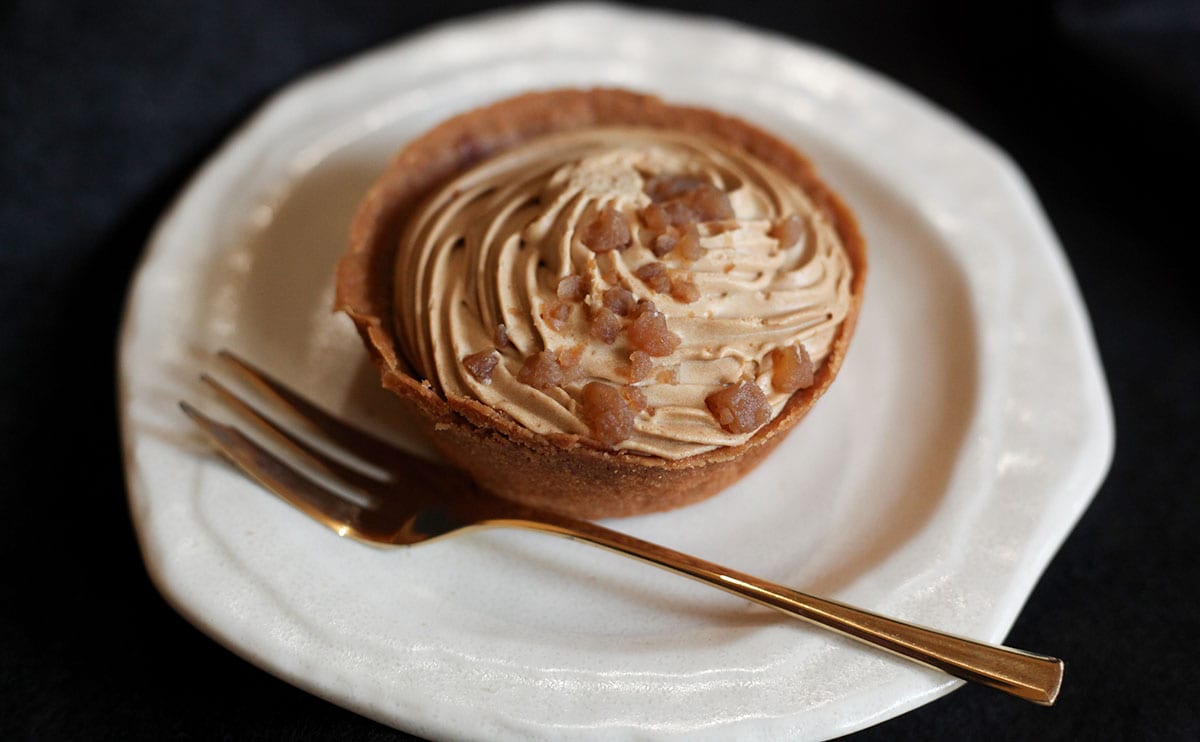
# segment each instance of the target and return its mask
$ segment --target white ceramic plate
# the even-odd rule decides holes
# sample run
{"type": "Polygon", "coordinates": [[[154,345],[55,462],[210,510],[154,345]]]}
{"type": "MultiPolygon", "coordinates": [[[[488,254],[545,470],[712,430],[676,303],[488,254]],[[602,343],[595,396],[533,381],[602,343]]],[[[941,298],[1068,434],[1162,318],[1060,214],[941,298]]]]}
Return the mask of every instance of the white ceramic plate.
{"type": "Polygon", "coordinates": [[[728,492],[684,511],[615,522],[616,528],[752,573],[959,634],[1000,642],[1046,564],[1096,490],[1110,459],[1113,437],[1108,396],[1084,311],[1062,253],[1025,180],[1003,154],[948,116],[893,84],[826,52],[723,22],[597,6],[560,6],[496,15],[441,27],[315,75],[280,93],[212,158],[165,217],[151,242],[130,299],[120,350],[122,411],[131,507],[150,574],[168,600],[203,631],[272,674],[363,714],[424,736],[494,739],[684,736],[690,739],[828,737],[881,721],[951,691],[958,683],[696,584],[582,545],[519,532],[476,534],[410,550],[382,551],[341,540],[249,483],[205,446],[175,404],[184,398],[216,410],[196,381],[218,347],[233,347],[345,416],[419,447],[371,368],[347,320],[331,313],[331,276],[355,202],[399,145],[449,115],[524,90],[568,85],[617,84],[742,115],[797,143],[857,210],[871,246],[871,272],[861,327],[838,383],[768,463],[728,492]]]}

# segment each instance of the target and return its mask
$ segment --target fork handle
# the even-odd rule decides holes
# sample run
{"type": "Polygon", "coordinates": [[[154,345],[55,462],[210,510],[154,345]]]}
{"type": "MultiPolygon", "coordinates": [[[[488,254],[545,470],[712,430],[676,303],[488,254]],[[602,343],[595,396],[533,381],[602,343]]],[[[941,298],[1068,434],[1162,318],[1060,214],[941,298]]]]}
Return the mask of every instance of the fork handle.
{"type": "Polygon", "coordinates": [[[479,525],[531,529],[589,543],[694,579],[795,617],[968,681],[979,683],[1034,703],[1052,706],[1062,684],[1064,665],[1060,659],[989,644],[911,624],[792,589],[590,523],[538,512],[535,517],[493,519],[479,525]]]}

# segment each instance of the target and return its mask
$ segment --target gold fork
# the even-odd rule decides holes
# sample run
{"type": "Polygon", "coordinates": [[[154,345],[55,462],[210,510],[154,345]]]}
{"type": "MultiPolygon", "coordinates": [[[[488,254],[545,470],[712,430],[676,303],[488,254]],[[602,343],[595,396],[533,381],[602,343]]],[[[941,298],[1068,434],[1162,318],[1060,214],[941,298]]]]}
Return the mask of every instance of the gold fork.
{"type": "Polygon", "coordinates": [[[231,426],[218,423],[184,401],[181,406],[227,458],[275,494],[339,534],[378,546],[409,546],[473,529],[509,527],[548,533],[595,545],[691,578],[911,660],[1042,705],[1054,704],[1065,668],[1061,660],[960,637],[899,621],[831,600],[809,595],[587,522],[508,502],[482,492],[462,473],[415,457],[330,415],[277,380],[226,350],[218,355],[238,377],[257,391],[262,399],[280,407],[329,444],[385,474],[383,478],[333,456],[289,430],[206,373],[202,377],[224,401],[301,460],[303,464],[291,464],[231,426]]]}

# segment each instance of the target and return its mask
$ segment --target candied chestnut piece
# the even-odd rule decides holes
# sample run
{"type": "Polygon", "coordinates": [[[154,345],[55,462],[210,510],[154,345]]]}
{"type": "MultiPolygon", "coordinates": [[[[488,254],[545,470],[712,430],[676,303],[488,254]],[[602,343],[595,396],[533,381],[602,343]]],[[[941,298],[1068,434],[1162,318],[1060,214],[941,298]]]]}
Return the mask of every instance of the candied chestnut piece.
{"type": "Polygon", "coordinates": [[[677,243],[676,248],[680,255],[685,259],[694,261],[700,259],[704,254],[704,249],[700,243],[700,236],[698,230],[694,224],[689,224],[684,227],[683,233],[677,243]]]}
{"type": "Polygon", "coordinates": [[[679,275],[671,276],[670,283],[670,290],[671,296],[681,303],[692,303],[696,301],[700,298],[700,291],[693,281],[688,277],[679,275]]]}
{"type": "Polygon", "coordinates": [[[517,374],[518,381],[538,389],[543,390],[562,384],[565,378],[564,372],[555,354],[547,349],[526,358],[517,374]]]}
{"type": "Polygon", "coordinates": [[[772,386],[776,391],[789,394],[812,385],[814,381],[814,369],[812,361],[803,344],[798,344],[791,346],[773,349],[771,353],[772,367],[772,386]]]}
{"type": "Polygon", "coordinates": [[[637,304],[637,300],[633,293],[621,287],[614,287],[605,291],[602,298],[603,306],[609,309],[617,316],[628,316],[637,304]]]}
{"type": "Polygon", "coordinates": [[[661,204],[670,222],[676,225],[730,219],[735,216],[731,203],[727,194],[712,184],[694,176],[679,175],[669,176],[652,177],[646,184],[644,189],[655,204],[661,204]]]}
{"type": "Polygon", "coordinates": [[[664,203],[663,207],[668,219],[672,225],[679,226],[693,223],[697,220],[697,216],[684,200],[673,200],[664,203]]]}
{"type": "Polygon", "coordinates": [[[709,395],[705,401],[707,406],[719,425],[729,433],[737,434],[748,433],[758,429],[770,419],[771,413],[770,405],[764,393],[756,384],[744,380],[738,383],[730,385],[709,395]]]}
{"type": "Polygon", "coordinates": [[[580,301],[587,295],[587,284],[584,278],[579,275],[569,275],[560,279],[556,287],[556,293],[559,299],[563,301],[580,301]]]}
{"type": "Polygon", "coordinates": [[[594,252],[599,253],[608,252],[614,250],[623,250],[629,247],[632,238],[629,226],[623,214],[611,205],[598,211],[583,228],[581,235],[581,240],[583,244],[594,252]]]}
{"type": "Polygon", "coordinates": [[[649,309],[639,314],[627,328],[627,333],[631,346],[652,356],[661,357],[670,355],[681,343],[680,337],[668,329],[664,315],[655,309],[649,309]]]}
{"type": "Polygon", "coordinates": [[[490,348],[479,352],[465,356],[462,360],[463,365],[471,375],[483,384],[490,384],[493,372],[499,362],[500,355],[490,348]]]}
{"type": "Polygon", "coordinates": [[[656,235],[648,247],[656,257],[662,257],[668,254],[675,248],[679,241],[679,236],[671,231],[656,235]]]}
{"type": "Polygon", "coordinates": [[[643,351],[638,350],[630,353],[630,367],[628,373],[629,380],[635,382],[645,379],[653,368],[653,362],[649,354],[643,351]]]}
{"type": "Polygon", "coordinates": [[[621,391],[616,387],[600,382],[592,381],[582,389],[582,417],[595,438],[605,446],[612,447],[631,436],[634,430],[634,416],[621,391]]]}
{"type": "Polygon", "coordinates": [[[662,263],[654,262],[650,262],[641,266],[635,271],[635,275],[654,291],[658,293],[665,293],[671,290],[671,281],[666,268],[662,263]]]}
{"type": "Polygon", "coordinates": [[[645,313],[650,312],[657,312],[658,310],[655,304],[648,299],[639,299],[631,312],[631,316],[635,318],[640,316],[645,313]]]}
{"type": "Polygon", "coordinates": [[[659,175],[650,178],[646,183],[643,189],[655,203],[676,199],[708,183],[694,176],[680,175],[659,175]]]}
{"type": "Polygon", "coordinates": [[[607,307],[601,306],[592,313],[589,332],[590,336],[595,339],[610,345],[614,343],[618,336],[621,329],[621,320],[614,312],[607,307]]]}
{"type": "Polygon", "coordinates": [[[643,391],[636,386],[628,385],[623,385],[620,389],[621,394],[627,404],[632,411],[639,412],[645,410],[648,405],[648,401],[643,391]]]}
{"type": "Polygon", "coordinates": [[[790,248],[798,242],[804,230],[804,223],[798,215],[793,214],[775,223],[768,234],[777,240],[781,248],[790,248]]]}
{"type": "Polygon", "coordinates": [[[667,229],[670,224],[669,218],[666,212],[660,204],[653,203],[639,211],[639,215],[647,228],[655,232],[661,232],[667,229]]]}
{"type": "Polygon", "coordinates": [[[731,203],[727,194],[710,184],[705,183],[693,191],[686,197],[690,208],[696,216],[698,221],[712,221],[730,219],[735,216],[731,203]]]}

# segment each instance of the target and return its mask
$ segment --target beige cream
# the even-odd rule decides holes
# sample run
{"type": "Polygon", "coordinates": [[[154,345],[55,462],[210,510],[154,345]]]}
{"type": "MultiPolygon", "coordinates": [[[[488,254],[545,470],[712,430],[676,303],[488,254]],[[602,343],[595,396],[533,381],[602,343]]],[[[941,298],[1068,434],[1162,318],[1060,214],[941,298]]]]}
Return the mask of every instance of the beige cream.
{"type": "Polygon", "coordinates": [[[649,406],[636,416],[634,433],[615,448],[674,460],[746,442],[754,433],[730,434],[718,425],[704,402],[707,395],[742,378],[759,384],[777,416],[791,395],[772,389],[770,351],[800,342],[819,369],[851,304],[852,267],[834,226],[798,185],[759,160],[706,137],[660,129],[613,127],[570,131],[536,139],[484,162],[446,183],[415,211],[402,235],[395,265],[395,307],[399,344],[416,371],[446,397],[474,399],[508,415],[537,434],[589,434],[578,412],[581,390],[590,380],[626,384],[630,348],[624,336],[611,346],[589,337],[587,305],[598,305],[604,290],[618,285],[656,304],[682,342],[671,355],[655,359],[656,370],[638,384],[649,406]],[[636,211],[650,203],[643,184],[654,175],[688,175],[702,178],[728,193],[736,218],[699,225],[703,255],[693,263],[674,253],[658,258],[644,246],[636,211]],[[526,357],[543,350],[558,351],[583,346],[578,375],[569,383],[543,391],[517,381],[516,375],[526,357]],[[596,254],[582,243],[578,234],[593,214],[610,205],[627,215],[635,236],[630,249],[596,254]],[[652,260],[693,279],[701,298],[689,304],[652,290],[633,273],[652,260]],[[556,300],[558,280],[569,275],[586,276],[589,292],[557,331],[541,315],[556,300]],[[462,358],[496,346],[496,326],[504,324],[510,344],[500,349],[500,361],[487,384],[466,371],[462,358]],[[770,234],[777,222],[794,213],[803,221],[800,240],[786,249],[770,234]]]}

